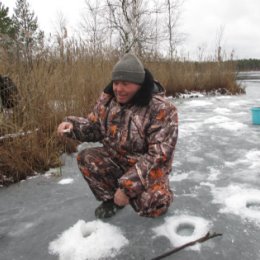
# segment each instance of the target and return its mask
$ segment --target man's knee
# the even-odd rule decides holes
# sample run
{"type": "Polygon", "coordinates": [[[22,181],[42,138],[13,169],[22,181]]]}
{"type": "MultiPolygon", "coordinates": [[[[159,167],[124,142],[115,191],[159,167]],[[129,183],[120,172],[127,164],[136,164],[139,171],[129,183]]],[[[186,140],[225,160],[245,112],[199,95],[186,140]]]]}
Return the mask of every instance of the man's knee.
{"type": "Polygon", "coordinates": [[[80,151],[77,156],[77,161],[79,165],[86,165],[86,163],[88,160],[88,156],[87,149],[80,151]]]}
{"type": "Polygon", "coordinates": [[[77,156],[77,160],[78,166],[84,178],[89,178],[91,175],[90,164],[91,166],[90,161],[91,161],[90,158],[91,157],[89,151],[91,149],[87,149],[80,151],[77,156]]]}
{"type": "Polygon", "coordinates": [[[137,211],[140,216],[151,217],[158,217],[166,213],[169,207],[173,200],[173,194],[171,190],[169,189],[162,189],[154,191],[151,187],[149,189],[141,194],[138,198],[134,200],[132,205],[135,211],[137,211]]]}
{"type": "Polygon", "coordinates": [[[164,204],[161,205],[159,205],[159,206],[148,210],[142,211],[138,214],[141,216],[153,218],[158,217],[163,215],[167,212],[170,205],[164,204]]]}
{"type": "Polygon", "coordinates": [[[95,175],[95,176],[99,176],[99,179],[102,176],[106,176],[107,172],[114,172],[114,165],[111,165],[111,161],[108,156],[102,148],[91,148],[83,150],[82,151],[78,153],[77,160],[79,168],[84,176],[85,177],[89,177],[95,175]]]}

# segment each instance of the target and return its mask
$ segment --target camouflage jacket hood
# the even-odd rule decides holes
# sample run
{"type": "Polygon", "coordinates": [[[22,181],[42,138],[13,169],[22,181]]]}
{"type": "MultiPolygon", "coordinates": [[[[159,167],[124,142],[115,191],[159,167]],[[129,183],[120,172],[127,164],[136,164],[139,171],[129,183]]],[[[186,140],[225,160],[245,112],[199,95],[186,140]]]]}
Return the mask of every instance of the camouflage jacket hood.
{"type": "Polygon", "coordinates": [[[114,96],[110,91],[108,86],[100,96],[94,108],[87,118],[70,116],[66,118],[66,121],[72,122],[74,127],[73,130],[74,137],[81,141],[96,142],[101,142],[110,155],[113,161],[125,170],[125,174],[118,180],[119,186],[125,190],[126,194],[130,197],[134,197],[152,185],[156,184],[156,178],[160,179],[163,175],[167,175],[171,172],[175,147],[177,141],[178,129],[178,120],[177,111],[174,105],[164,97],[164,89],[157,83],[152,82],[151,98],[146,106],[138,102],[140,101],[122,106],[118,104],[114,96]]]}

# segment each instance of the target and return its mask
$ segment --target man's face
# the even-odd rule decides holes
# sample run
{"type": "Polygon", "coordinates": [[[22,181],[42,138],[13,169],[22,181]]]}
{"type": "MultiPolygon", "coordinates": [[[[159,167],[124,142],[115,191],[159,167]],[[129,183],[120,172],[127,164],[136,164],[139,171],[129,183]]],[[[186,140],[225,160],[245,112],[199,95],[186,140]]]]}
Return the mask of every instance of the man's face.
{"type": "Polygon", "coordinates": [[[124,81],[114,81],[113,84],[113,89],[117,102],[121,104],[125,104],[129,102],[131,100],[141,87],[141,85],[135,83],[124,81]]]}

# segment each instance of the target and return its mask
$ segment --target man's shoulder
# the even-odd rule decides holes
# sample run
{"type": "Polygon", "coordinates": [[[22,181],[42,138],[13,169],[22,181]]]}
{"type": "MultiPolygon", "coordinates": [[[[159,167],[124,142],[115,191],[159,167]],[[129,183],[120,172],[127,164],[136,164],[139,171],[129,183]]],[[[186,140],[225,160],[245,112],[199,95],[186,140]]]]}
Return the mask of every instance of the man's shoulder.
{"type": "Polygon", "coordinates": [[[176,108],[172,101],[165,96],[166,95],[155,94],[152,98],[150,104],[150,105],[153,110],[159,110],[163,109],[170,110],[176,110],[176,108]]]}

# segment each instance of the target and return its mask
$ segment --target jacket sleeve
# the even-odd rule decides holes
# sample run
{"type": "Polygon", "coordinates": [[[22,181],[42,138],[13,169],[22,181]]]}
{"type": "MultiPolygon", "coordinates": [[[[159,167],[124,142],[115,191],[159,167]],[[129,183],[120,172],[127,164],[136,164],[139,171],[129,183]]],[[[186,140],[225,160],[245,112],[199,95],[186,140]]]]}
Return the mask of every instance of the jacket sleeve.
{"type": "Polygon", "coordinates": [[[119,187],[124,190],[128,197],[133,198],[143,191],[150,187],[153,184],[160,183],[166,176],[170,172],[172,165],[176,142],[177,142],[178,130],[178,117],[176,107],[172,104],[164,105],[156,108],[153,114],[148,128],[146,132],[146,141],[148,145],[147,153],[141,156],[137,162],[119,179],[119,187]]]}
{"type": "Polygon", "coordinates": [[[102,93],[100,97],[98,99],[92,111],[86,118],[84,117],[69,116],[64,119],[64,121],[73,123],[73,130],[71,134],[71,137],[78,140],[82,142],[97,142],[102,140],[103,139],[103,135],[101,129],[101,122],[100,118],[102,112],[104,115],[104,104],[103,106],[104,101],[108,98],[108,94],[102,93]]]}

